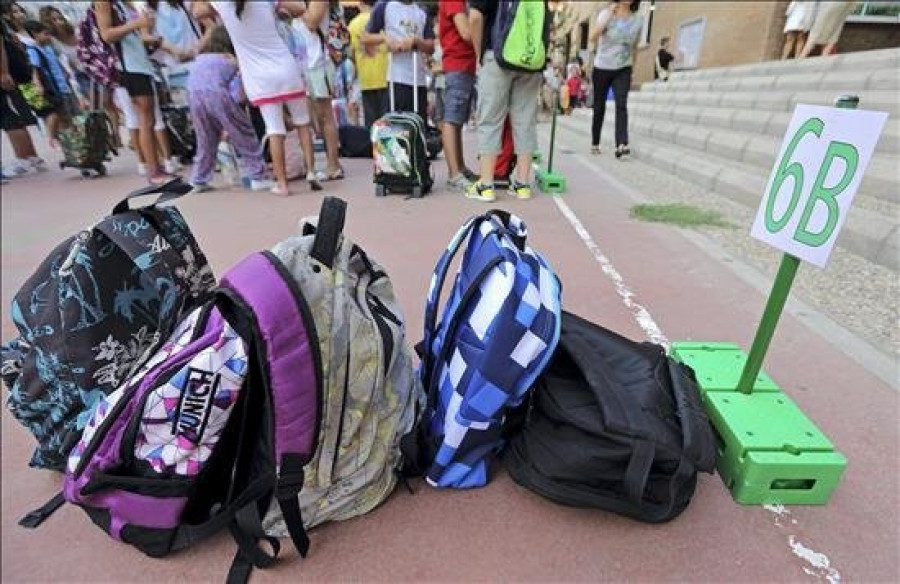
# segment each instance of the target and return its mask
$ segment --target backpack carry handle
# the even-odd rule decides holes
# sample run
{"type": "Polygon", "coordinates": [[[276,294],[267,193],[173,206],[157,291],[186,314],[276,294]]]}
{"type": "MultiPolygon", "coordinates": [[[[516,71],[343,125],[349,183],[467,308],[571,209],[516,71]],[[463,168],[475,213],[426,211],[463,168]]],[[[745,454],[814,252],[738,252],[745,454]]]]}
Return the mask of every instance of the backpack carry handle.
{"type": "Polygon", "coordinates": [[[310,253],[311,257],[328,267],[332,269],[345,222],[347,203],[343,200],[336,197],[326,196],[323,201],[315,230],[315,236],[310,253]]]}
{"type": "Polygon", "coordinates": [[[160,194],[151,206],[155,206],[178,198],[188,193],[192,190],[192,186],[184,182],[179,178],[176,178],[162,185],[153,185],[140,189],[134,191],[129,194],[113,207],[112,215],[123,213],[133,209],[130,205],[131,199],[143,196],[155,194],[160,194]]]}

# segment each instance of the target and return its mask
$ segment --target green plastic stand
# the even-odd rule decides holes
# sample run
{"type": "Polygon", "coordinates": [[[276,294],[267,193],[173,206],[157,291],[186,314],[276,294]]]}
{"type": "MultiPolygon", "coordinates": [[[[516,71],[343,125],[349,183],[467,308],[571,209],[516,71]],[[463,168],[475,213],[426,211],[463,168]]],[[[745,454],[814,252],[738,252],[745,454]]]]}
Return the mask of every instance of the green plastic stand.
{"type": "MultiPolygon", "coordinates": [[[[566,179],[559,173],[553,171],[553,164],[558,103],[558,93],[554,100],[554,106],[551,125],[551,133],[549,147],[547,170],[543,170],[535,164],[535,175],[538,186],[542,192],[550,194],[560,194],[565,192],[567,186],[566,179]]],[[[535,154],[539,159],[539,153],[533,153],[533,159],[535,159],[535,154]]],[[[539,163],[540,159],[534,162],[539,163]]]]}
{"type": "Polygon", "coordinates": [[[565,193],[567,185],[565,177],[558,173],[536,169],[536,176],[538,185],[541,190],[546,193],[556,194],[565,193]]]}
{"type": "Polygon", "coordinates": [[[736,502],[743,504],[826,504],[847,466],[847,460],[815,425],[766,373],[760,371],[750,394],[736,389],[748,357],[738,346],[730,343],[692,342],[674,342],[671,351],[672,358],[694,369],[701,391],[704,405],[717,437],[718,456],[717,469],[736,502]]]}

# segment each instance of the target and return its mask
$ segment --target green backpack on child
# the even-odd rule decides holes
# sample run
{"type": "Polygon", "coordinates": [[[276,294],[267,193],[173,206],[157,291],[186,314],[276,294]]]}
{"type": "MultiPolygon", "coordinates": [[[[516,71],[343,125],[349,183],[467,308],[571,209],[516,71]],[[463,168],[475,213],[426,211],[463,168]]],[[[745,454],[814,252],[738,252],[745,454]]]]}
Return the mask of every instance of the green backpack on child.
{"type": "Polygon", "coordinates": [[[498,3],[496,18],[492,30],[492,40],[491,47],[498,64],[501,68],[515,71],[533,73],[542,72],[546,65],[549,39],[549,27],[550,21],[546,0],[533,1],[503,0],[498,3]]]}

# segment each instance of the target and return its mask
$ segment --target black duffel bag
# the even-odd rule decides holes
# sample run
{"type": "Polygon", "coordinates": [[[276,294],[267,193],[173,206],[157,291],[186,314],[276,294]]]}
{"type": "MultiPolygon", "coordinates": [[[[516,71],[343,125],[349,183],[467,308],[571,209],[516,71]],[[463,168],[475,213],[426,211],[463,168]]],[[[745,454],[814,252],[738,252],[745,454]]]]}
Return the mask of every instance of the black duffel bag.
{"type": "Polygon", "coordinates": [[[510,475],[518,483],[556,502],[572,506],[600,508],[651,523],[668,521],[683,512],[695,490],[697,471],[713,472],[716,454],[714,434],[701,405],[699,390],[691,369],[668,358],[662,347],[649,343],[637,343],[564,311],[560,341],[548,369],[531,394],[521,426],[513,434],[504,459],[510,475]]]}

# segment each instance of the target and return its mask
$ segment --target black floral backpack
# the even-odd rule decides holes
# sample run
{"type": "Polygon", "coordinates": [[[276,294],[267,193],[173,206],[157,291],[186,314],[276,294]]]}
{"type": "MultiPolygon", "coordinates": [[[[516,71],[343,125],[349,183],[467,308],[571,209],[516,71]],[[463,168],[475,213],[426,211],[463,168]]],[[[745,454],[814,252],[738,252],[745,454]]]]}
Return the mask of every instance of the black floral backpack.
{"type": "Polygon", "coordinates": [[[159,340],[167,338],[184,314],[205,301],[216,283],[213,273],[179,210],[159,204],[185,194],[191,187],[177,179],[165,185],[136,191],[117,204],[110,216],[59,244],[15,295],[10,313],[20,336],[0,346],[0,372],[10,392],[7,405],[14,416],[33,433],[39,443],[29,464],[35,467],[62,470],[69,451],[76,444],[89,417],[101,398],[115,390],[152,352],[159,340]],[[154,205],[130,209],[129,198],[160,193],[154,205]]]}

